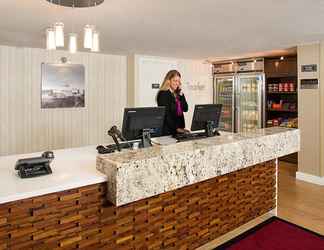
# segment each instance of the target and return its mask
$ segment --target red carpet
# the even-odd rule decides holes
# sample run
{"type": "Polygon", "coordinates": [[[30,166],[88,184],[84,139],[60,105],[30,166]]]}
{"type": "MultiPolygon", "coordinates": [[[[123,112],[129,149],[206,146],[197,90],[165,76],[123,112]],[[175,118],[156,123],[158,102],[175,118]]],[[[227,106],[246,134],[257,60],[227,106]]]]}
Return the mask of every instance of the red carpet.
{"type": "Polygon", "coordinates": [[[324,250],[324,238],[323,236],[293,224],[280,219],[276,217],[273,217],[268,220],[255,227],[230,241],[216,248],[218,250],[222,249],[233,250],[324,250]]]}

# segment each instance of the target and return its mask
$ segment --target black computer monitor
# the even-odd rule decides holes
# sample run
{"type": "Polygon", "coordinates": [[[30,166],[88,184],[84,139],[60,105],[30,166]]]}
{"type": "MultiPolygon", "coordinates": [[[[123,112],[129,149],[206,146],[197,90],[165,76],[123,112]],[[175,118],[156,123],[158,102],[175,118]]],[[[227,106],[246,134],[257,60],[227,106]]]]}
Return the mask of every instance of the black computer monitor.
{"type": "Polygon", "coordinates": [[[158,137],[162,135],[162,132],[165,114],[165,107],[146,107],[142,108],[125,108],[124,113],[123,121],[122,132],[123,137],[127,140],[135,140],[142,139],[142,147],[147,147],[151,145],[150,140],[151,137],[158,137]]]}
{"type": "Polygon", "coordinates": [[[218,134],[217,130],[219,126],[220,115],[221,115],[222,104],[206,104],[204,105],[195,105],[194,113],[192,121],[191,130],[194,131],[201,130],[205,130],[207,136],[212,136],[216,134],[218,134]]]}

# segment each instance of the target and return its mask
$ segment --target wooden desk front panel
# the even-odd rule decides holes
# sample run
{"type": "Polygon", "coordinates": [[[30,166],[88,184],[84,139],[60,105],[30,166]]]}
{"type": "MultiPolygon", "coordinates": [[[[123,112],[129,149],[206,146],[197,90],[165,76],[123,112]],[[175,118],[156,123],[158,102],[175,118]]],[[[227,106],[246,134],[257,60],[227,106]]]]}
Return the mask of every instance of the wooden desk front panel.
{"type": "Polygon", "coordinates": [[[109,249],[113,250],[124,249],[193,249],[206,243],[275,208],[276,184],[275,169],[275,161],[264,163],[193,185],[189,186],[117,208],[106,201],[106,183],[98,184],[62,192],[55,193],[0,205],[0,249],[109,249]]]}

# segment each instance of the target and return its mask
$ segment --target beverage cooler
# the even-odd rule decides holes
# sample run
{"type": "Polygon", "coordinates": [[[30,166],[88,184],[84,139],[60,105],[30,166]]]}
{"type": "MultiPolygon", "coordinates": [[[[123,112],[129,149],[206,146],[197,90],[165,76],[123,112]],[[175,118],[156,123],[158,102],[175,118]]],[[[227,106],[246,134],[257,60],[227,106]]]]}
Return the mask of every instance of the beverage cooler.
{"type": "Polygon", "coordinates": [[[218,103],[223,105],[220,123],[220,130],[231,132],[244,132],[258,128],[264,127],[265,103],[265,77],[263,72],[264,68],[263,58],[256,60],[247,60],[234,63],[231,62],[214,65],[214,103],[218,103]]]}

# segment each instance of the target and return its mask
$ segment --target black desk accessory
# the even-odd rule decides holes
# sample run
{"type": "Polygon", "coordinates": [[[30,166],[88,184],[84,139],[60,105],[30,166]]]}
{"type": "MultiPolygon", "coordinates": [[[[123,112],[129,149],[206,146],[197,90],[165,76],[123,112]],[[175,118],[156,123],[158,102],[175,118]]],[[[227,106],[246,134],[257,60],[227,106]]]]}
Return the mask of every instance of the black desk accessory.
{"type": "Polygon", "coordinates": [[[202,139],[215,136],[219,136],[220,135],[218,131],[214,131],[208,135],[204,132],[196,133],[198,132],[192,133],[179,133],[173,136],[177,141],[178,142],[188,141],[202,139]]]}
{"type": "Polygon", "coordinates": [[[108,146],[98,145],[100,146],[96,146],[98,147],[96,148],[99,154],[106,154],[115,152],[115,149],[111,147],[110,148],[108,144],[108,146]]]}
{"type": "Polygon", "coordinates": [[[117,127],[117,126],[113,125],[115,126],[112,126],[110,130],[108,131],[108,135],[112,136],[118,150],[119,151],[121,151],[121,148],[131,148],[132,146],[132,144],[127,141],[123,136],[121,132],[117,127]],[[128,144],[128,147],[121,147],[119,141],[118,143],[118,138],[122,141],[126,142],[123,144],[128,144]]]}
{"type": "Polygon", "coordinates": [[[50,164],[54,158],[54,153],[51,151],[45,151],[41,156],[41,157],[28,158],[24,159],[20,159],[16,162],[15,169],[16,170],[18,171],[18,175],[22,178],[30,178],[45,175],[51,174],[52,172],[51,167],[50,169],[50,164]]]}
{"type": "Polygon", "coordinates": [[[124,113],[123,121],[122,132],[118,130],[117,126],[113,126],[108,130],[108,135],[112,137],[116,145],[110,145],[106,146],[100,145],[96,148],[99,154],[105,154],[115,152],[116,150],[120,151],[124,148],[134,148],[132,149],[151,147],[152,145],[151,137],[158,137],[162,135],[162,131],[165,114],[165,107],[148,107],[144,108],[125,108],[124,113]],[[120,139],[121,143],[118,139],[120,139]]]}
{"type": "Polygon", "coordinates": [[[141,108],[125,108],[124,111],[122,133],[125,138],[130,141],[135,140],[141,140],[140,147],[151,147],[152,143],[151,138],[156,137],[162,136],[162,131],[165,118],[165,107],[143,107],[141,108]]]}
{"type": "Polygon", "coordinates": [[[100,145],[96,148],[99,154],[106,154],[115,152],[116,150],[121,151],[122,149],[131,148],[132,148],[133,145],[125,139],[120,131],[121,130],[118,130],[117,126],[112,126],[108,131],[108,135],[112,137],[115,143],[115,144],[106,146],[100,145]],[[118,138],[123,142],[119,143],[118,138]]]}
{"type": "MultiPolygon", "coordinates": [[[[105,145],[107,146],[99,145],[98,145],[96,149],[99,154],[106,154],[113,153],[118,150],[117,146],[116,144],[113,144],[109,145],[105,145]]],[[[131,143],[127,142],[121,142],[123,143],[119,143],[119,147],[121,150],[124,149],[131,148],[133,147],[131,143]]]]}
{"type": "Polygon", "coordinates": [[[120,145],[118,141],[118,137],[119,138],[121,134],[117,127],[118,126],[113,126],[109,129],[111,130],[108,130],[108,135],[112,137],[114,141],[118,151],[121,151],[120,145]]]}
{"type": "Polygon", "coordinates": [[[220,104],[206,104],[202,105],[195,105],[194,113],[192,121],[191,131],[198,131],[202,130],[205,132],[187,133],[177,134],[173,136],[179,142],[199,139],[211,137],[221,135],[218,131],[219,123],[221,115],[222,105],[220,104]]]}
{"type": "Polygon", "coordinates": [[[141,146],[142,147],[144,148],[152,146],[151,135],[151,129],[143,129],[142,135],[141,146]]]}
{"type": "Polygon", "coordinates": [[[218,131],[217,130],[219,127],[219,123],[221,116],[222,105],[220,104],[206,104],[202,105],[195,105],[194,114],[192,120],[191,131],[195,131],[204,130],[206,138],[207,137],[211,137],[220,135],[218,131]]]}
{"type": "Polygon", "coordinates": [[[139,108],[125,108],[124,113],[122,131],[122,135],[128,140],[132,141],[133,140],[141,140],[140,147],[151,147],[152,143],[151,138],[156,137],[162,136],[162,131],[165,118],[165,107],[143,107],[139,108]]]}

